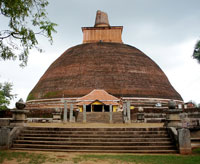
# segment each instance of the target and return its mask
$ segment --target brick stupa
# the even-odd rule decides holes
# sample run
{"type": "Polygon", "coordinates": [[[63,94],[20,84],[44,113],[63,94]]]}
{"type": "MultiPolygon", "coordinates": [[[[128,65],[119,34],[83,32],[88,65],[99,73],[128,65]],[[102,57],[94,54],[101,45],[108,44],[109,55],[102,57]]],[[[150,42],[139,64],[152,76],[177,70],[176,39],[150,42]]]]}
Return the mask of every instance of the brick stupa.
{"type": "Polygon", "coordinates": [[[121,35],[123,28],[122,26],[110,26],[107,14],[98,10],[94,27],[82,27],[83,35],[83,43],[70,48],[66,51],[52,63],[36,85],[29,94],[27,104],[41,102],[65,99],[71,99],[76,100],[86,95],[95,89],[101,89],[120,99],[142,99],[157,99],[159,102],[172,100],[182,102],[182,99],[180,95],[173,87],[165,74],[157,64],[140,50],[132,46],[123,43],[121,35]]]}

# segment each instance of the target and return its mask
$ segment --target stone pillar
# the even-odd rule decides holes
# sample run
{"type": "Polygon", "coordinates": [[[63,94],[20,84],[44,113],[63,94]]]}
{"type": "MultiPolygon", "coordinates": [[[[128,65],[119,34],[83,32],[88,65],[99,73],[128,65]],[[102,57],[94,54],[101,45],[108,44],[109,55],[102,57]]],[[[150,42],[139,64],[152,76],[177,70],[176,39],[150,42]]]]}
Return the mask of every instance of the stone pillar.
{"type": "Polygon", "coordinates": [[[180,126],[178,125],[182,122],[181,121],[179,114],[182,113],[182,110],[178,109],[169,109],[166,114],[167,114],[166,117],[166,126],[169,127],[176,127],[176,128],[180,126]]]}
{"type": "Polygon", "coordinates": [[[70,104],[70,118],[69,122],[73,122],[73,104],[70,104]]]}
{"type": "Polygon", "coordinates": [[[84,103],[83,108],[83,123],[86,123],[86,105],[84,103]]]}
{"type": "Polygon", "coordinates": [[[144,117],[144,111],[143,107],[139,107],[138,109],[137,118],[137,122],[144,122],[145,118],[144,117]]]}
{"type": "Polygon", "coordinates": [[[0,130],[0,149],[8,149],[9,138],[10,134],[10,129],[6,127],[1,127],[0,130]]]}
{"type": "Polygon", "coordinates": [[[127,101],[127,105],[126,103],[127,109],[127,123],[131,123],[131,119],[130,106],[130,101],[127,101]]]}
{"type": "Polygon", "coordinates": [[[110,117],[110,123],[112,123],[113,122],[112,117],[112,105],[110,103],[109,107],[110,117]]]}
{"type": "Polygon", "coordinates": [[[67,121],[67,101],[65,99],[64,104],[64,108],[63,121],[65,124],[67,121]]]}
{"type": "Polygon", "coordinates": [[[192,153],[191,146],[190,133],[189,129],[181,128],[183,129],[179,129],[178,131],[178,135],[179,149],[180,154],[190,154],[192,153]]]}
{"type": "Polygon", "coordinates": [[[186,113],[180,113],[179,116],[181,120],[180,127],[185,128],[189,128],[190,123],[190,119],[188,118],[188,114],[186,113]]]}
{"type": "Polygon", "coordinates": [[[55,110],[52,114],[53,114],[53,122],[54,122],[56,123],[61,122],[61,108],[60,110],[57,106],[55,110]]]}
{"type": "Polygon", "coordinates": [[[15,105],[17,109],[15,109],[11,110],[12,114],[12,119],[10,125],[11,126],[25,126],[25,124],[27,121],[27,115],[28,111],[26,110],[25,109],[26,105],[21,98],[15,105]]]}
{"type": "Polygon", "coordinates": [[[127,104],[123,103],[123,117],[124,123],[127,123],[127,114],[126,105],[127,104]]]}
{"type": "Polygon", "coordinates": [[[104,105],[102,105],[102,112],[105,112],[104,105]]]}
{"type": "Polygon", "coordinates": [[[25,126],[25,125],[27,121],[27,115],[28,111],[27,110],[15,109],[10,111],[12,112],[12,119],[10,125],[13,126],[25,126]]]}

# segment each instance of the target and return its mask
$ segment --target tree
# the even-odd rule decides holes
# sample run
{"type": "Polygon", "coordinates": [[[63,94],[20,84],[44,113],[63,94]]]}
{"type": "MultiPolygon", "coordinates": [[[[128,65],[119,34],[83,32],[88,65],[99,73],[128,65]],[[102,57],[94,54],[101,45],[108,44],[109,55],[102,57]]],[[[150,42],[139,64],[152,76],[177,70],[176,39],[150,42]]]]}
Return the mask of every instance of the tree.
{"type": "Polygon", "coordinates": [[[11,95],[12,87],[13,85],[11,83],[5,82],[4,84],[0,83],[0,110],[4,110],[9,108],[7,107],[10,103],[10,100],[14,98],[16,95],[12,94],[11,95]]]}
{"type": "Polygon", "coordinates": [[[14,60],[17,58],[21,62],[20,66],[26,66],[30,49],[36,48],[39,52],[43,52],[38,46],[38,41],[37,37],[40,35],[45,36],[50,41],[51,45],[53,40],[52,37],[52,32],[56,32],[55,29],[56,24],[50,21],[47,17],[46,7],[49,5],[48,0],[0,0],[0,16],[8,21],[8,25],[6,30],[0,29],[0,59],[7,60],[14,60]]]}
{"type": "Polygon", "coordinates": [[[200,62],[200,40],[198,40],[195,46],[193,54],[193,58],[198,60],[199,64],[200,62]]]}

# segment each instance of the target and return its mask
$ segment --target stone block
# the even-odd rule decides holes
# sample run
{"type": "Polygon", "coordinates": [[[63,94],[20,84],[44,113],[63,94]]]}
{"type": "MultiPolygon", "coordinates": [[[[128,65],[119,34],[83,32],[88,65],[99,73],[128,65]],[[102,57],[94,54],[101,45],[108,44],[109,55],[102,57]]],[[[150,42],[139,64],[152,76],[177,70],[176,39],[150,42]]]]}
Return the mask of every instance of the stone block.
{"type": "Polygon", "coordinates": [[[56,123],[60,123],[62,121],[60,120],[54,120],[51,122],[56,123]]]}
{"type": "Polygon", "coordinates": [[[9,118],[5,119],[6,118],[1,118],[0,121],[0,127],[5,126],[9,126],[10,122],[10,119],[9,118]]]}
{"type": "Polygon", "coordinates": [[[61,114],[59,113],[53,113],[53,120],[61,120],[61,114]]]}
{"type": "Polygon", "coordinates": [[[169,114],[168,117],[169,120],[180,120],[180,118],[179,114],[169,114]]]}
{"type": "Polygon", "coordinates": [[[5,127],[1,127],[0,130],[0,149],[7,149],[8,148],[9,136],[10,132],[10,128],[5,127]]]}
{"type": "Polygon", "coordinates": [[[26,120],[27,119],[26,114],[27,116],[28,111],[24,110],[11,110],[11,111],[13,114],[13,120],[26,120]]]}
{"type": "Polygon", "coordinates": [[[192,153],[191,146],[190,131],[187,129],[183,128],[178,130],[178,134],[179,150],[180,154],[190,154],[192,153]]]}
{"type": "Polygon", "coordinates": [[[144,113],[138,113],[137,116],[137,120],[142,120],[140,121],[144,120],[144,113]]]}
{"type": "Polygon", "coordinates": [[[12,127],[17,126],[25,126],[25,125],[27,121],[27,115],[28,111],[26,110],[20,110],[14,109],[16,110],[11,110],[13,117],[13,119],[12,119],[10,124],[12,127]]]}

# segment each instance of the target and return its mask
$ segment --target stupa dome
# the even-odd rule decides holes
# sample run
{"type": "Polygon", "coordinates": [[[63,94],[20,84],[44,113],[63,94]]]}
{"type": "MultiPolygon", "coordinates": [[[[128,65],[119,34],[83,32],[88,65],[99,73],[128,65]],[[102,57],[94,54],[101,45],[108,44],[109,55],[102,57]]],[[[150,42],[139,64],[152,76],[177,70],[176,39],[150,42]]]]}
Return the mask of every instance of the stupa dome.
{"type": "Polygon", "coordinates": [[[89,93],[95,89],[102,89],[106,91],[110,94],[119,98],[122,97],[130,97],[153,98],[162,98],[166,99],[183,100],[179,94],[172,86],[164,73],[157,64],[146,55],[138,49],[132,46],[121,43],[107,42],[100,42],[85,43],[75,46],[65,51],[58,59],[53,62],[30,93],[28,99],[34,99],[32,100],[51,98],[74,97],[81,97],[89,93]]]}

